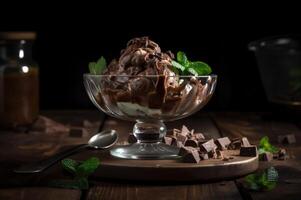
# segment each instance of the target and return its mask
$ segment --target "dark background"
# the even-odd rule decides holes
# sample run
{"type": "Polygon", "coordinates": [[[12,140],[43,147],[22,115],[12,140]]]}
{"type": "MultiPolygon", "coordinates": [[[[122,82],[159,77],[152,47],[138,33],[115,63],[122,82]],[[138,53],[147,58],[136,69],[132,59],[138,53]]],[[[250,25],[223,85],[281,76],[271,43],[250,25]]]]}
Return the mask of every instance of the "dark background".
{"type": "Polygon", "coordinates": [[[82,74],[88,72],[88,62],[97,60],[102,55],[109,60],[118,56],[121,49],[125,47],[128,40],[134,37],[148,36],[160,45],[163,50],[170,50],[175,53],[179,50],[185,51],[191,60],[201,60],[207,62],[212,68],[214,73],[219,76],[216,93],[210,103],[205,109],[210,110],[228,110],[251,111],[278,109],[267,102],[253,53],[248,51],[247,44],[251,41],[274,35],[293,34],[299,34],[298,15],[294,5],[278,5],[278,8],[264,7],[260,4],[246,4],[241,7],[236,6],[230,9],[221,5],[215,5],[212,9],[208,9],[202,5],[186,5],[177,9],[152,3],[144,5],[139,8],[118,4],[119,11],[113,6],[98,5],[97,9],[90,10],[84,7],[75,11],[68,6],[60,9],[56,7],[50,7],[42,9],[34,9],[35,14],[22,8],[16,17],[7,18],[1,26],[0,31],[36,31],[38,35],[34,48],[34,58],[40,65],[40,95],[42,109],[60,109],[93,108],[85,92],[82,82],[82,74]]]}

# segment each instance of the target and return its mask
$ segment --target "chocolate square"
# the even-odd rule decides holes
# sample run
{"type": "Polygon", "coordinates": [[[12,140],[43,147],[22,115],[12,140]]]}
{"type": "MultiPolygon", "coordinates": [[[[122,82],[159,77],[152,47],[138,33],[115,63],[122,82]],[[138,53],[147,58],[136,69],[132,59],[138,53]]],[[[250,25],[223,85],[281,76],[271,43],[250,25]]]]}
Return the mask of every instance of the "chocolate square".
{"type": "Polygon", "coordinates": [[[250,146],[248,147],[241,147],[240,150],[240,156],[244,156],[255,157],[257,154],[257,150],[256,146],[250,146]]]}
{"type": "Polygon", "coordinates": [[[184,161],[182,162],[189,163],[199,163],[200,161],[200,157],[198,151],[192,151],[190,152],[184,156],[183,156],[182,160],[184,161]]]}
{"type": "Polygon", "coordinates": [[[185,136],[187,136],[190,132],[188,128],[184,125],[182,127],[181,134],[185,136]]]}
{"type": "Polygon", "coordinates": [[[179,151],[178,155],[183,156],[184,156],[189,153],[193,151],[195,151],[197,150],[192,147],[190,147],[182,146],[179,151]]]}
{"type": "Polygon", "coordinates": [[[226,150],[228,146],[229,146],[231,142],[229,138],[227,137],[222,137],[224,138],[219,138],[214,142],[216,143],[219,150],[226,150]]]}
{"type": "Polygon", "coordinates": [[[200,144],[199,142],[199,144],[200,150],[207,153],[214,151],[215,151],[215,150],[217,147],[215,144],[213,139],[209,140],[206,142],[200,144]]]}
{"type": "Polygon", "coordinates": [[[163,138],[163,143],[168,144],[166,145],[171,145],[172,143],[173,138],[166,136],[164,137],[163,138]]]}
{"type": "Polygon", "coordinates": [[[187,137],[181,133],[177,135],[177,140],[183,143],[184,145],[187,139],[187,137]]]}

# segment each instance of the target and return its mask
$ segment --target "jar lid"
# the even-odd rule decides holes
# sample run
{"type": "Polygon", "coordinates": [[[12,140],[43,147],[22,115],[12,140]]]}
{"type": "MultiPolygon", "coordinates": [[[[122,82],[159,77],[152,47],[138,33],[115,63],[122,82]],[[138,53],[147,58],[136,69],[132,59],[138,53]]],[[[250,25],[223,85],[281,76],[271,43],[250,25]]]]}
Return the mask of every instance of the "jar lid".
{"type": "Polygon", "coordinates": [[[35,40],[36,38],[36,33],[34,32],[0,32],[0,40],[35,40]]]}

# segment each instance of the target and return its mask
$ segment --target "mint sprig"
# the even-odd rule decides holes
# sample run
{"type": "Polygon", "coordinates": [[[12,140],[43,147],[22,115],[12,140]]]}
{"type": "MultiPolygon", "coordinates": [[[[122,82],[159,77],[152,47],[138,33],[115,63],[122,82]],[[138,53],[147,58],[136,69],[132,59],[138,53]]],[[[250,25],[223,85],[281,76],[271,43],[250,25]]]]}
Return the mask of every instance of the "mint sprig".
{"type": "Polygon", "coordinates": [[[245,177],[245,181],[247,189],[258,191],[268,191],[273,189],[276,187],[278,179],[279,176],[277,171],[274,167],[270,167],[262,172],[251,174],[245,177]]]}
{"type": "Polygon", "coordinates": [[[264,152],[276,153],[280,150],[279,149],[271,144],[269,141],[269,138],[266,136],[265,136],[262,138],[261,139],[259,143],[259,154],[266,153],[264,152]]]}
{"type": "Polygon", "coordinates": [[[175,70],[179,72],[180,75],[187,75],[191,74],[195,76],[203,75],[207,75],[211,73],[212,71],[209,65],[203,62],[199,61],[189,61],[185,53],[181,51],[180,50],[177,54],[177,61],[172,60],[172,64],[175,70]]]}
{"type": "Polygon", "coordinates": [[[99,58],[97,62],[90,62],[89,65],[89,69],[90,73],[94,75],[98,75],[101,74],[106,67],[107,65],[105,58],[102,55],[101,58],[99,58]]]}
{"type": "Polygon", "coordinates": [[[74,180],[71,181],[57,180],[52,181],[48,184],[51,186],[64,188],[77,189],[87,189],[89,188],[88,177],[99,167],[100,163],[99,159],[95,157],[92,157],[80,163],[72,159],[66,158],[68,159],[63,159],[61,162],[63,170],[64,169],[73,175],[74,179],[74,180]]]}

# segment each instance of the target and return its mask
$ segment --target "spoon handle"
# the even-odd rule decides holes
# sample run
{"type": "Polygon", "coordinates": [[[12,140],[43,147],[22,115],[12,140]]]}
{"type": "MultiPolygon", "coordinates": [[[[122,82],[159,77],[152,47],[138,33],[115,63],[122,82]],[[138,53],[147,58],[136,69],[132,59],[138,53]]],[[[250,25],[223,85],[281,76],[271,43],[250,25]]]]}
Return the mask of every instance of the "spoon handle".
{"type": "Polygon", "coordinates": [[[61,152],[51,157],[41,161],[37,163],[34,163],[20,166],[20,167],[14,170],[15,173],[36,173],[41,172],[43,171],[57,162],[70,155],[80,150],[89,146],[88,144],[82,144],[77,146],[76,146],[61,152]]]}

